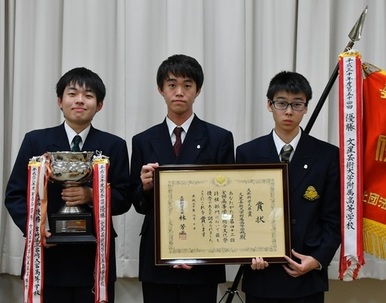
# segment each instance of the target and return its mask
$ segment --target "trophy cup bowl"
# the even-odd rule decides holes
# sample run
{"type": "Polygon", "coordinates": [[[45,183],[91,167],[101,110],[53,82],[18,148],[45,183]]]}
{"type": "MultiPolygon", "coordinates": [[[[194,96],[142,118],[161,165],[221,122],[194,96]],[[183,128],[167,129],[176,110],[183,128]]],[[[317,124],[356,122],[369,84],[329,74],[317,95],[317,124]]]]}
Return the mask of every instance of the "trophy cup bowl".
{"type": "MultiPolygon", "coordinates": [[[[50,219],[50,226],[52,235],[47,239],[47,243],[64,243],[95,242],[95,238],[92,231],[92,217],[91,213],[85,211],[83,207],[77,206],[68,206],[65,204],[57,213],[52,215],[50,219]]],[[[93,152],[78,152],[61,151],[57,152],[49,152],[48,179],[54,182],[63,184],[64,187],[79,186],[89,181],[92,177],[92,166],[93,152]]]]}

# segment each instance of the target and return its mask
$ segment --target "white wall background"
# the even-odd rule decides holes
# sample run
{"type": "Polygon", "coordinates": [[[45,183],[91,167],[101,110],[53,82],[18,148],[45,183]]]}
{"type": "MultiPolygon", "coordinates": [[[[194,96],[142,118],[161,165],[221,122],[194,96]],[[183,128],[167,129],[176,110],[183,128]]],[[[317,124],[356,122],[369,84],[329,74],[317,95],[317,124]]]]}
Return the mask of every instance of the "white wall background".
{"type": "MultiPolygon", "coordinates": [[[[2,174],[0,185],[0,200],[4,201],[4,189],[23,136],[29,130],[57,125],[63,121],[56,104],[55,85],[62,74],[75,66],[84,66],[98,72],[108,88],[104,107],[94,121],[93,125],[127,139],[130,153],[131,136],[163,120],[166,112],[164,103],[157,91],[155,77],[159,64],[171,54],[182,53],[195,57],[202,65],[205,75],[203,90],[195,105],[195,111],[202,118],[233,131],[236,145],[271,131],[272,119],[265,107],[265,95],[269,80],[279,71],[290,70],[302,73],[309,79],[314,91],[308,114],[309,118],[337,62],[338,55],[349,42],[348,34],[367,4],[368,12],[361,40],[353,47],[362,53],[363,60],[386,69],[386,20],[386,2],[382,0],[125,0],[0,0],[0,121],[2,128],[0,135],[0,170],[2,174]]],[[[118,269],[117,302],[141,302],[140,285],[137,281],[139,231],[143,217],[132,209],[127,214],[113,219],[119,235],[117,246],[118,269]]],[[[24,243],[20,231],[15,227],[1,202],[0,211],[0,274],[0,298],[8,298],[7,302],[21,302],[21,283],[15,275],[19,275],[24,243]]],[[[350,283],[332,280],[327,302],[384,302],[386,281],[362,279],[350,283]]],[[[334,86],[310,134],[334,144],[338,144],[337,85],[334,86]]],[[[369,260],[360,278],[375,277],[374,268],[386,275],[386,262],[367,256],[369,260]]],[[[330,270],[330,278],[337,279],[337,265],[335,261],[330,270]]],[[[228,278],[232,282],[236,268],[230,268],[228,278]]],[[[220,286],[219,294],[223,294],[227,286],[220,286]]],[[[308,119],[304,119],[303,128],[307,125],[308,119]]]]}

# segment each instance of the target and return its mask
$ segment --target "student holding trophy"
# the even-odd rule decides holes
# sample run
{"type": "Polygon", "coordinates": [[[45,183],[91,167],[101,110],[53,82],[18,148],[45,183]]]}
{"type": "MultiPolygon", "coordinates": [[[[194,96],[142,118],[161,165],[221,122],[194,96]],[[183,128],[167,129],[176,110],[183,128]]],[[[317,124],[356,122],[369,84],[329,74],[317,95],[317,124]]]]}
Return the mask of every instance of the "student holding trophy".
{"type": "Polygon", "coordinates": [[[112,225],[111,216],[123,214],[128,211],[131,205],[128,192],[129,166],[127,144],[122,138],[94,128],[91,124],[92,119],[102,108],[106,91],[104,83],[97,74],[85,68],[74,68],[62,76],[56,85],[57,103],[64,116],[64,123],[55,127],[31,131],[26,134],[22,143],[6,188],[5,204],[12,218],[26,238],[26,247],[22,275],[26,289],[33,284],[32,291],[25,291],[25,296],[42,296],[45,302],[67,302],[92,303],[96,300],[114,302],[114,284],[116,279],[115,256],[115,240],[116,234],[112,225]],[[90,231],[86,225],[93,221],[97,241],[83,240],[82,231],[90,231]],[[64,213],[82,208],[82,215],[91,217],[92,221],[74,219],[77,215],[71,213],[68,220],[64,213]],[[34,228],[30,228],[35,205],[42,208],[36,214],[41,216],[34,228]],[[100,160],[101,165],[90,164],[93,157],[100,160]],[[49,245],[50,237],[55,234],[59,238],[49,245]],[[97,250],[100,243],[105,244],[105,250],[97,250]],[[44,188],[35,194],[34,190],[39,187],[44,188]],[[104,239],[99,238],[98,230],[103,235],[104,239]],[[104,265],[97,268],[96,263],[104,265]],[[48,177],[39,179],[39,175],[48,177]],[[34,267],[37,263],[42,266],[34,267]]]}

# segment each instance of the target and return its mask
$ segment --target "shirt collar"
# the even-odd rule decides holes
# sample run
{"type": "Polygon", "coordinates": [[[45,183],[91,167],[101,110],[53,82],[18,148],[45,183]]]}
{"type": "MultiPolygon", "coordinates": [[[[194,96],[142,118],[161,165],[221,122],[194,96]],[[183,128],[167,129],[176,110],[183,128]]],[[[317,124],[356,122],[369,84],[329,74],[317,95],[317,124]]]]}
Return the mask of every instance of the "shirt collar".
{"type": "Polygon", "coordinates": [[[71,146],[73,138],[77,135],[79,135],[82,139],[82,141],[80,143],[80,149],[82,149],[84,143],[90,130],[91,126],[90,124],[88,127],[86,127],[82,132],[78,133],[80,134],[76,133],[65,121],[64,125],[67,136],[69,141],[69,145],[71,146]]]}
{"type": "MultiPolygon", "coordinates": [[[[295,151],[300,139],[302,131],[300,127],[299,130],[298,134],[294,137],[292,141],[288,143],[285,143],[276,133],[274,129],[273,128],[272,135],[273,133],[273,138],[277,151],[278,154],[280,154],[280,152],[284,145],[289,144],[293,147],[293,151],[295,151]]],[[[293,154],[294,153],[292,153],[291,158],[293,154]]]]}
{"type": "Polygon", "coordinates": [[[178,126],[182,127],[183,128],[182,137],[182,141],[186,135],[194,117],[194,114],[193,114],[181,125],[176,125],[170,118],[166,117],[166,122],[168,127],[170,138],[173,134],[174,128],[178,126]]]}

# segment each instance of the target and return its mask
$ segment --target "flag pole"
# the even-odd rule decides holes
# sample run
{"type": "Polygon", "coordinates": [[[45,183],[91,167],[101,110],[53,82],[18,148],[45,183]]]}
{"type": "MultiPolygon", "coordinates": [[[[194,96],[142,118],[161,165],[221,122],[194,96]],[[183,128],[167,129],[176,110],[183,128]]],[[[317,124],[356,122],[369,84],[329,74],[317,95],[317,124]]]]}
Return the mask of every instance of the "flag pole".
{"type": "MultiPolygon", "coordinates": [[[[310,131],[319,113],[323,106],[326,99],[329,94],[334,83],[338,75],[339,69],[339,63],[337,63],[333,72],[314,110],[304,130],[307,135],[310,131]]],[[[368,8],[368,5],[366,7],[352,29],[348,35],[348,36],[351,39],[344,50],[344,52],[351,50],[355,42],[360,40],[363,27],[368,8]]]]}
{"type": "Polygon", "coordinates": [[[240,265],[240,266],[237,273],[233,283],[231,287],[227,289],[227,290],[219,302],[220,303],[225,299],[226,299],[225,303],[232,303],[234,296],[237,295],[239,299],[242,303],[244,303],[244,302],[240,295],[238,291],[238,285],[240,281],[243,274],[243,265],[240,265]]]}

